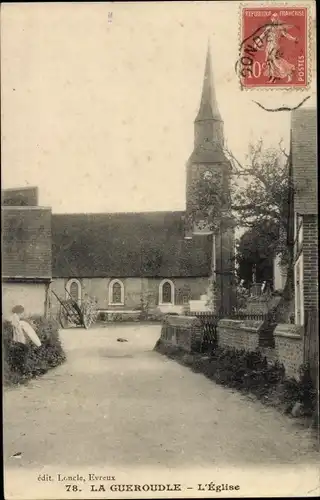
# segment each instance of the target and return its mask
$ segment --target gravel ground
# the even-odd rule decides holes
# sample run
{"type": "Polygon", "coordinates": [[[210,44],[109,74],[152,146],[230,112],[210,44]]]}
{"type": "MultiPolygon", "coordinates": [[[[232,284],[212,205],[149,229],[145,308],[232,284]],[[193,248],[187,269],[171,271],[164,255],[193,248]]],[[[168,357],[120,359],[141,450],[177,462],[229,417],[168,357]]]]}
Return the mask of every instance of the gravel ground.
{"type": "Polygon", "coordinates": [[[98,467],[108,465],[125,470],[131,466],[178,468],[235,467],[239,468],[262,466],[298,465],[305,467],[317,464],[320,459],[308,430],[301,428],[295,420],[281,415],[274,409],[265,407],[257,401],[251,401],[238,393],[216,385],[200,374],[193,373],[186,368],[152,350],[160,332],[160,326],[136,324],[94,328],[88,331],[77,329],[61,331],[61,336],[68,358],[65,364],[28,384],[4,391],[4,460],[7,473],[20,471],[26,474],[28,470],[39,471],[49,467],[56,473],[67,467],[98,467]],[[117,342],[118,337],[125,337],[129,342],[117,342]],[[22,453],[19,458],[12,456],[17,453],[22,453]]]}

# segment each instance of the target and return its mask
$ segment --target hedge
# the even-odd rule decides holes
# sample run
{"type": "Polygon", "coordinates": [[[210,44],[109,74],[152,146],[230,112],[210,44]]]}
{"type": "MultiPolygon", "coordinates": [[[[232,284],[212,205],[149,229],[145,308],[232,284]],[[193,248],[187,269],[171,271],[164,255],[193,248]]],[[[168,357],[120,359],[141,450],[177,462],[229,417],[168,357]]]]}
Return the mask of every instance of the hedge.
{"type": "Polygon", "coordinates": [[[2,324],[3,356],[3,380],[4,384],[16,384],[34,377],[45,373],[49,370],[61,364],[66,360],[66,356],[63,350],[59,336],[59,325],[57,321],[40,317],[33,317],[26,320],[31,323],[41,341],[41,347],[36,347],[32,342],[28,341],[29,348],[26,361],[26,376],[22,377],[11,369],[11,362],[10,353],[12,344],[13,328],[10,322],[4,320],[2,324]]]}

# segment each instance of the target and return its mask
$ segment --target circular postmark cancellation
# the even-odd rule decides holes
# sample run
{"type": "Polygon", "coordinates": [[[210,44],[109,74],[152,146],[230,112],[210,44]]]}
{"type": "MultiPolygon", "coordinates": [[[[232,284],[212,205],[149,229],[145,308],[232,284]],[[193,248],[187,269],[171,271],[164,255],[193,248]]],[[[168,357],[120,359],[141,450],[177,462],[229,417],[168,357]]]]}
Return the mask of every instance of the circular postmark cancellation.
{"type": "Polygon", "coordinates": [[[306,88],[309,84],[309,63],[308,58],[309,32],[308,7],[302,7],[276,6],[271,5],[264,7],[251,6],[241,7],[241,21],[239,57],[235,67],[242,88],[288,88],[306,88]]]}

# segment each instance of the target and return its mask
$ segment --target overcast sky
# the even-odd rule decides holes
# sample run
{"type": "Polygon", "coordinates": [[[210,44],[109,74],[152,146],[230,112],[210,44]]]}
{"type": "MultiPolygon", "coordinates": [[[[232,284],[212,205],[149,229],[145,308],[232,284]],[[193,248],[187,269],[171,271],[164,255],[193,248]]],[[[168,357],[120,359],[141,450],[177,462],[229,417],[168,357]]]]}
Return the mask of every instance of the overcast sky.
{"type": "Polygon", "coordinates": [[[206,3],[62,4],[2,5],[2,187],[37,185],[40,191],[40,204],[52,206],[54,212],[77,212],[183,210],[185,206],[185,164],[193,148],[193,121],[199,106],[208,37],[210,41],[215,84],[220,111],[225,123],[225,139],[235,155],[243,159],[249,144],[263,137],[266,146],[276,145],[282,137],[287,144],[289,133],[290,113],[266,113],[251,101],[257,100],[266,106],[295,105],[311,91],[285,92],[241,91],[234,69],[239,47],[239,2],[206,3]]]}

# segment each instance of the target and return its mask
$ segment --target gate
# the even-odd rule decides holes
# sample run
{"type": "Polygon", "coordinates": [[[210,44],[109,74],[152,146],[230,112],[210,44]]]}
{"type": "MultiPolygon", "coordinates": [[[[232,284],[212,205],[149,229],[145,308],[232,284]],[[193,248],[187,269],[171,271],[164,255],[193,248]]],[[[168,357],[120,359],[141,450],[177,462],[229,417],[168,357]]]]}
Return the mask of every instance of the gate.
{"type": "Polygon", "coordinates": [[[196,316],[200,320],[202,329],[202,334],[201,343],[199,347],[200,352],[204,353],[208,353],[213,351],[217,346],[217,327],[219,319],[221,319],[219,315],[213,313],[201,312],[196,313],[190,313],[190,316],[196,316]]]}

